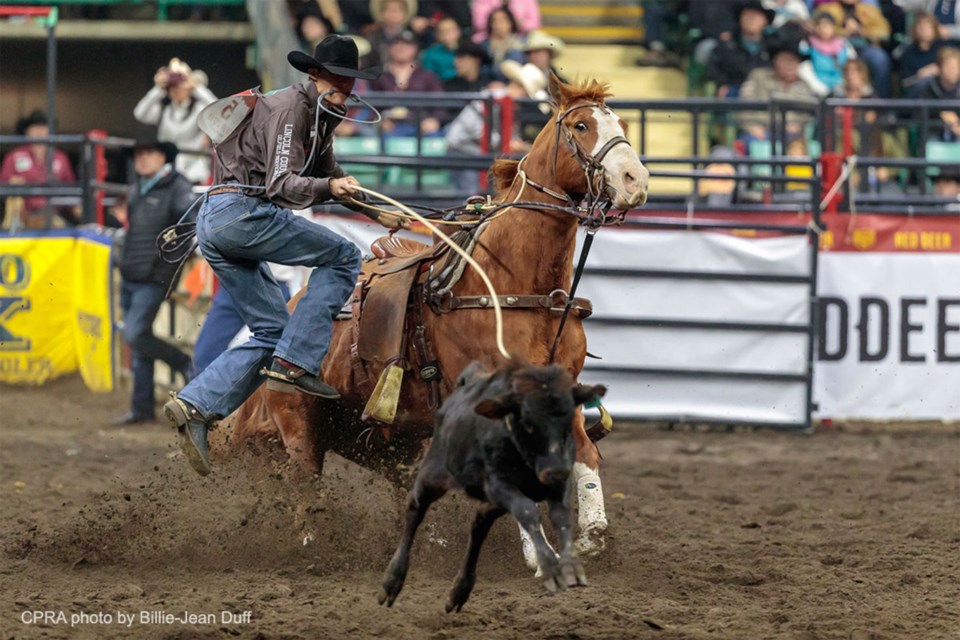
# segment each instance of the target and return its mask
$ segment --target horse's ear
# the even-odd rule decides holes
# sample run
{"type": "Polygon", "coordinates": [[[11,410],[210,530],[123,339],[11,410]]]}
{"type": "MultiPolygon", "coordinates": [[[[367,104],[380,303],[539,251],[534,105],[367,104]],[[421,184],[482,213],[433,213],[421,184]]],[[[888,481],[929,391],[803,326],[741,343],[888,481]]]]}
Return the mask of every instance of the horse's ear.
{"type": "Polygon", "coordinates": [[[558,106],[563,105],[566,95],[566,86],[557,76],[552,70],[549,73],[548,84],[548,88],[550,96],[558,106]]]}

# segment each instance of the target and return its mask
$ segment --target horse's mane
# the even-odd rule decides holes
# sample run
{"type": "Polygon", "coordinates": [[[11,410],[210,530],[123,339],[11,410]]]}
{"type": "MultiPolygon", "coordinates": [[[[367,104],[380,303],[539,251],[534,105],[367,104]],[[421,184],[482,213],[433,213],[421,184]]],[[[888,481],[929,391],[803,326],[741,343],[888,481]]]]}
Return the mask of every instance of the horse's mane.
{"type": "Polygon", "coordinates": [[[561,85],[561,90],[563,94],[563,105],[569,105],[575,102],[583,100],[593,102],[603,103],[605,99],[613,96],[608,83],[602,83],[595,79],[582,80],[577,84],[561,85]]]}
{"type": "Polygon", "coordinates": [[[508,159],[497,159],[492,166],[491,171],[495,184],[495,192],[500,201],[513,182],[518,173],[519,161],[508,159]]]}

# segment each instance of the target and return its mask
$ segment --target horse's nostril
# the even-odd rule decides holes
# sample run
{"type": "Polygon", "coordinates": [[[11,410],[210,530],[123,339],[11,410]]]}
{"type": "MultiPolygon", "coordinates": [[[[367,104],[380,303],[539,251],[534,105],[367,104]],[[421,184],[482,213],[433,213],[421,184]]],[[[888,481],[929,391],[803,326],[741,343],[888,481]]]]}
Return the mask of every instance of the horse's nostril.
{"type": "Polygon", "coordinates": [[[625,171],[623,175],[623,179],[624,185],[627,189],[629,193],[635,192],[639,186],[637,178],[629,171],[625,171]]]}

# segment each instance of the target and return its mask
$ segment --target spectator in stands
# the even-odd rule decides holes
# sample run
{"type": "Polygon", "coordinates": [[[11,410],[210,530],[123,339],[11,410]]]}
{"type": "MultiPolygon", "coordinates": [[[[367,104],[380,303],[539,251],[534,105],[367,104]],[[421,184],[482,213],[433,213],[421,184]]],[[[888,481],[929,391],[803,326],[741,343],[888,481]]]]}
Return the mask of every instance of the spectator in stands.
{"type": "MultiPolygon", "coordinates": [[[[77,182],[74,171],[66,154],[44,143],[37,143],[16,147],[7,154],[0,168],[0,183],[15,184],[44,184],[50,182],[69,184],[77,182]],[[53,178],[48,180],[47,167],[48,153],[52,152],[52,166],[53,178]]],[[[9,198],[7,206],[11,215],[9,220],[4,220],[4,227],[12,229],[24,228],[31,229],[40,229],[46,227],[46,212],[48,205],[48,198],[43,196],[28,196],[21,199],[9,198]]],[[[17,135],[32,138],[43,138],[49,136],[48,120],[46,114],[38,109],[18,120],[15,129],[17,135]]],[[[53,210],[62,220],[75,225],[79,220],[76,209],[58,208],[53,210]]]]}
{"type": "MultiPolygon", "coordinates": [[[[469,157],[482,155],[481,142],[483,137],[485,124],[484,101],[477,100],[467,105],[445,130],[449,156],[469,157]]],[[[533,64],[522,65],[508,60],[505,71],[512,79],[505,85],[496,81],[491,84],[488,91],[496,95],[506,93],[516,100],[527,98],[546,99],[546,77],[533,64]]],[[[451,173],[452,180],[459,192],[470,195],[477,193],[479,186],[478,172],[474,170],[459,170],[451,173]]],[[[523,153],[530,149],[530,139],[524,139],[525,135],[529,136],[531,132],[524,132],[521,125],[512,132],[509,148],[512,153],[523,153]]],[[[495,128],[491,132],[490,147],[491,153],[497,153],[501,148],[499,133],[495,128]]]]}
{"type": "Polygon", "coordinates": [[[923,80],[934,77],[939,73],[936,61],[938,52],[947,42],[940,38],[939,25],[935,17],[930,13],[925,11],[915,14],[911,36],[911,42],[899,52],[899,64],[901,88],[905,94],[909,94],[913,89],[918,89],[923,80]]]}
{"type": "Polygon", "coordinates": [[[379,66],[385,64],[389,54],[388,50],[391,43],[403,32],[414,14],[414,8],[411,0],[372,0],[370,5],[372,14],[375,21],[375,26],[366,36],[371,45],[372,49],[369,59],[370,65],[379,66]]]}
{"type": "Polygon", "coordinates": [[[934,197],[946,199],[953,199],[957,202],[949,203],[944,207],[950,211],[956,211],[960,210],[960,171],[955,167],[942,167],[937,175],[933,177],[933,185],[934,197]]]}
{"type": "Polygon", "coordinates": [[[131,187],[126,203],[128,227],[120,260],[121,286],[120,303],[123,316],[123,338],[130,345],[133,386],[131,411],[114,421],[114,425],[128,425],[154,421],[155,417],[154,388],[154,360],[161,360],[186,379],[189,374],[190,357],[174,345],[155,336],[152,327],[171,280],[175,277],[176,267],[161,260],[155,241],[162,230],[178,221],[195,199],[190,182],[174,168],[177,150],[174,144],[143,137],[134,148],[134,166],[138,177],[131,187]]]}
{"type": "Polygon", "coordinates": [[[482,42],[492,36],[491,23],[491,17],[496,11],[506,10],[514,26],[513,33],[523,35],[541,27],[539,0],[473,0],[471,7],[474,34],[473,37],[475,42],[482,42]]]}
{"type": "Polygon", "coordinates": [[[692,62],[698,65],[704,66],[708,65],[713,52],[719,42],[729,40],[738,27],[738,10],[743,0],[689,0],[689,25],[692,33],[698,34],[698,39],[693,50],[692,62]]]}
{"type": "Polygon", "coordinates": [[[927,9],[933,14],[939,25],[938,32],[941,39],[946,40],[960,40],[960,3],[953,0],[927,0],[927,9]]]}
{"type": "Polygon", "coordinates": [[[456,77],[443,83],[443,90],[453,92],[479,92],[489,84],[489,77],[485,71],[491,62],[489,55],[483,47],[464,38],[457,49],[455,59],[456,77]]]}
{"type": "MultiPolygon", "coordinates": [[[[370,82],[370,89],[374,91],[391,92],[442,92],[442,86],[437,76],[417,65],[419,46],[416,36],[410,31],[402,31],[389,45],[387,63],[381,76],[377,79],[370,82]]],[[[415,136],[418,121],[421,133],[425,135],[438,135],[443,115],[442,110],[432,109],[416,112],[404,107],[396,107],[383,113],[383,121],[381,127],[385,134],[396,136],[415,136]]]]}
{"type": "Polygon", "coordinates": [[[540,30],[534,30],[528,34],[524,45],[525,61],[537,67],[547,76],[551,71],[560,78],[563,79],[554,65],[555,58],[563,52],[565,45],[563,41],[540,30]]]}
{"type": "Polygon", "coordinates": [[[878,6],[859,0],[839,0],[823,5],[819,10],[833,16],[839,29],[839,34],[847,39],[867,65],[870,70],[873,85],[880,98],[889,98],[891,94],[891,85],[890,76],[892,65],[890,57],[880,45],[888,40],[891,34],[890,24],[884,16],[878,6]]]}
{"type": "Polygon", "coordinates": [[[769,66],[769,57],[764,45],[763,36],[766,29],[773,17],[773,12],[763,8],[759,0],[747,0],[738,7],[738,30],[718,44],[711,55],[707,71],[708,78],[715,83],[717,96],[723,98],[736,98],[739,94],[740,86],[753,69],[769,66]]]}
{"type": "Polygon", "coordinates": [[[833,96],[852,100],[875,98],[875,92],[870,82],[869,69],[863,61],[858,59],[851,59],[846,62],[842,70],[842,83],[833,90],[833,96]]]}
{"type": "Polygon", "coordinates": [[[646,52],[643,57],[637,60],[637,65],[642,66],[669,67],[681,68],[682,62],[680,56],[675,52],[669,50],[664,42],[666,35],[667,28],[675,24],[677,16],[683,13],[688,13],[685,8],[688,3],[681,0],[646,0],[643,4],[643,22],[645,37],[644,45],[646,52]]]}
{"type": "Polygon", "coordinates": [[[198,115],[205,107],[217,99],[207,87],[207,75],[200,71],[194,71],[184,62],[177,58],[172,58],[168,65],[159,69],[154,78],[154,87],[139,101],[134,110],[134,116],[140,123],[157,126],[157,138],[162,142],[170,142],[178,147],[177,170],[193,183],[205,183],[209,182],[211,167],[209,141],[197,125],[198,115]]]}
{"type": "MultiPolygon", "coordinates": [[[[917,97],[921,99],[943,101],[960,101],[960,49],[949,47],[944,47],[938,52],[937,61],[939,71],[937,76],[926,80],[919,91],[917,97]]],[[[944,127],[941,137],[944,141],[960,141],[960,113],[956,110],[942,110],[939,115],[943,122],[944,127]]]]}
{"type": "Polygon", "coordinates": [[[815,14],[813,31],[800,51],[809,56],[809,60],[801,64],[800,75],[818,96],[825,97],[841,85],[843,78],[843,69],[848,60],[856,58],[856,52],[850,43],[839,35],[835,18],[829,13],[820,12],[815,14]]]}
{"type": "MultiPolygon", "coordinates": [[[[771,101],[779,98],[794,101],[805,101],[816,102],[816,96],[806,82],[799,77],[799,69],[802,55],[798,52],[799,42],[774,34],[767,38],[767,48],[772,61],[772,68],[763,67],[752,70],[745,81],[741,86],[740,97],[745,100],[771,101]]],[[[769,140],[770,115],[766,112],[741,111],[737,115],[738,124],[749,140],[769,140]]],[[[786,113],[786,133],[788,138],[801,137],[804,128],[812,119],[812,112],[791,110],[786,113]]]]}
{"type": "Polygon", "coordinates": [[[420,34],[424,33],[434,21],[438,24],[443,17],[453,18],[461,29],[470,32],[472,28],[472,19],[470,7],[470,3],[462,0],[420,0],[416,16],[411,21],[411,29],[420,34]]]}
{"type": "Polygon", "coordinates": [[[500,71],[501,64],[508,59],[520,63],[524,61],[523,46],[518,36],[518,26],[515,18],[509,9],[503,7],[496,9],[489,14],[487,29],[489,37],[481,42],[482,46],[486,49],[492,60],[491,74],[495,79],[504,82],[508,80],[500,71]]]}
{"type": "Polygon", "coordinates": [[[333,22],[326,16],[318,3],[314,0],[310,0],[298,6],[295,14],[296,28],[301,50],[308,53],[312,53],[319,42],[328,35],[336,32],[333,22]]]}
{"type": "Polygon", "coordinates": [[[421,65],[424,69],[433,73],[443,82],[450,81],[458,75],[454,60],[462,33],[460,27],[454,19],[449,17],[444,17],[438,22],[435,30],[436,42],[424,51],[421,60],[421,65]]]}
{"type": "Polygon", "coordinates": [[[763,6],[767,9],[775,12],[775,16],[772,22],[772,27],[778,29],[788,22],[794,21],[803,22],[809,19],[810,15],[808,6],[804,0],[763,0],[763,6]]]}
{"type": "Polygon", "coordinates": [[[348,33],[354,33],[368,35],[371,29],[375,28],[375,21],[371,10],[372,6],[377,6],[370,0],[336,0],[339,9],[343,19],[342,30],[348,33]]]}

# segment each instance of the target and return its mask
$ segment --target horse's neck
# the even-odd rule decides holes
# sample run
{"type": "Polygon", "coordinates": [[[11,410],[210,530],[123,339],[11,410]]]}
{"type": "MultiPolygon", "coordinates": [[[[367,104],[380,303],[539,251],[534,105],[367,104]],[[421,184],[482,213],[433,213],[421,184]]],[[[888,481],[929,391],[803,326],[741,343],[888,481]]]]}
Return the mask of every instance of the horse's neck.
{"type": "MultiPolygon", "coordinates": [[[[502,294],[544,294],[558,288],[569,289],[572,279],[572,264],[577,228],[577,218],[571,215],[546,209],[538,210],[513,208],[489,223],[481,235],[474,256],[487,272],[498,292],[502,294]]],[[[541,202],[552,205],[565,204],[527,184],[524,188],[522,180],[518,177],[503,201],[541,202]]],[[[562,189],[540,175],[529,175],[531,179],[552,190],[562,192],[562,189]]]]}

